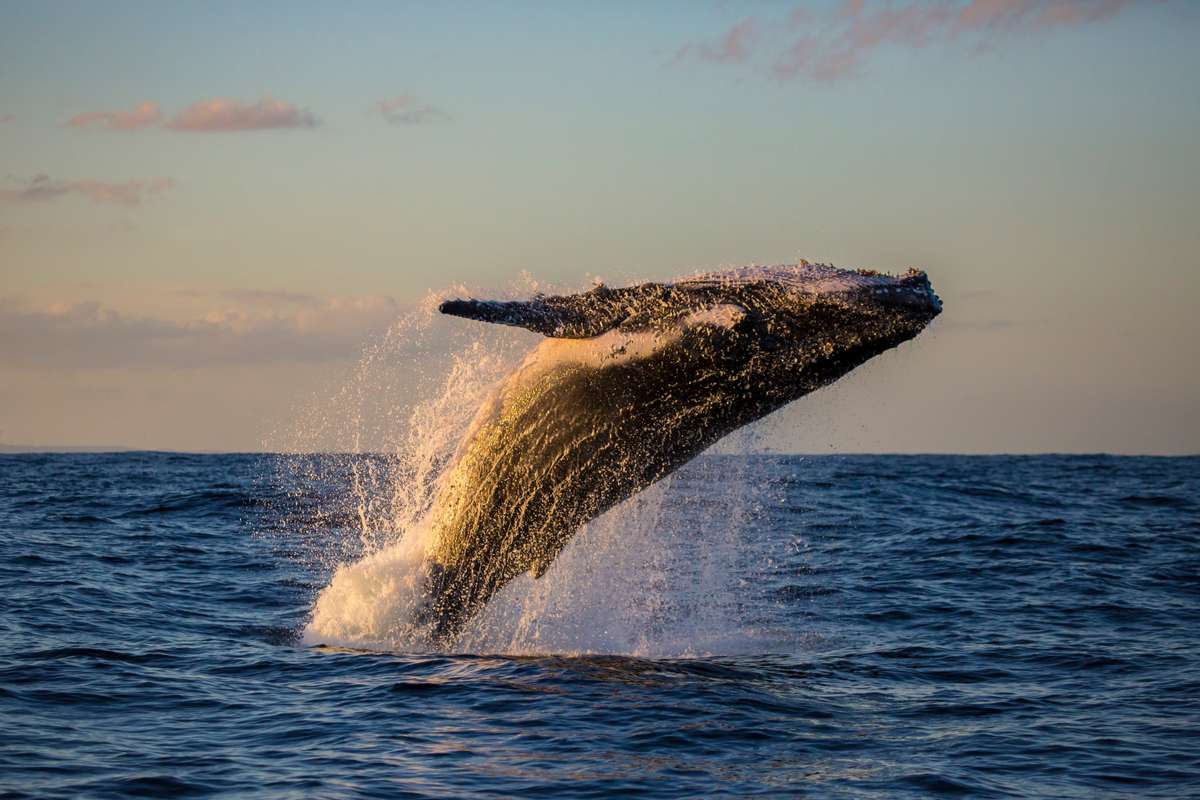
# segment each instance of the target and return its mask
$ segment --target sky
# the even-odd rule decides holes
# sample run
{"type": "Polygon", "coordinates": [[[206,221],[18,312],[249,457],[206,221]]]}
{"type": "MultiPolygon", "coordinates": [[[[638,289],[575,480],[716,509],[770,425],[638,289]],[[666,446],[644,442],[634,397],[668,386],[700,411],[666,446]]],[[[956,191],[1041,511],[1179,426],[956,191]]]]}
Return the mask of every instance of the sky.
{"type": "Polygon", "coordinates": [[[926,2],[302,3],[0,2],[0,443],[248,451],[271,447],[270,434],[355,373],[363,349],[428,296],[463,286],[504,295],[523,282],[576,289],[600,277],[612,285],[744,264],[810,261],[894,272],[926,268],[946,310],[923,335],[769,420],[769,448],[797,452],[1200,452],[1200,46],[1200,5],[1180,0],[930,0],[926,2]]]}

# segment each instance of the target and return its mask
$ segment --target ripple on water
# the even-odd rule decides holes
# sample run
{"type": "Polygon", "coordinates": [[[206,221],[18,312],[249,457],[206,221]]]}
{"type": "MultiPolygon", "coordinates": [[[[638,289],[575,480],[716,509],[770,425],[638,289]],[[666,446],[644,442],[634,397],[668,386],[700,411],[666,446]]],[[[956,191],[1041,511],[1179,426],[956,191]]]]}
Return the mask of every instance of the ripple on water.
{"type": "Polygon", "coordinates": [[[1200,460],[1085,457],[718,457],[696,465],[661,495],[659,510],[580,537],[559,576],[520,582],[477,639],[489,646],[465,653],[299,644],[316,593],[362,546],[355,513],[329,513],[328,499],[346,488],[332,472],[311,487],[279,484],[270,457],[127,454],[0,458],[0,792],[15,797],[360,796],[401,797],[566,796],[1075,797],[1200,795],[1196,653],[1200,651],[1200,525],[1195,516],[1200,460]]]}

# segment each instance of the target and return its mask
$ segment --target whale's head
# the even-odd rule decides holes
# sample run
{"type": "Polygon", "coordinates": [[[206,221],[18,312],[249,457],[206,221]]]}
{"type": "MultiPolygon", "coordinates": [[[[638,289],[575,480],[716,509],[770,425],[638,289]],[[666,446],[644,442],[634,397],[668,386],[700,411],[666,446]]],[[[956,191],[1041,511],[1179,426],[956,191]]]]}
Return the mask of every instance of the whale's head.
{"type": "Polygon", "coordinates": [[[717,272],[704,273],[670,284],[676,290],[685,293],[687,303],[709,303],[722,298],[732,305],[749,305],[746,310],[784,325],[799,323],[807,329],[814,314],[844,313],[857,318],[859,322],[884,322],[924,326],[941,312],[941,303],[924,271],[912,269],[897,277],[872,270],[848,270],[802,261],[798,265],[752,266],[717,272]]]}
{"type": "Polygon", "coordinates": [[[802,261],[797,265],[755,266],[702,274],[669,285],[679,304],[702,310],[684,318],[694,321],[709,316],[740,332],[744,348],[739,348],[748,369],[746,376],[755,382],[759,391],[806,392],[835,379],[876,355],[916,336],[941,312],[942,305],[925,272],[913,269],[897,276],[869,270],[846,270],[802,261]]]}

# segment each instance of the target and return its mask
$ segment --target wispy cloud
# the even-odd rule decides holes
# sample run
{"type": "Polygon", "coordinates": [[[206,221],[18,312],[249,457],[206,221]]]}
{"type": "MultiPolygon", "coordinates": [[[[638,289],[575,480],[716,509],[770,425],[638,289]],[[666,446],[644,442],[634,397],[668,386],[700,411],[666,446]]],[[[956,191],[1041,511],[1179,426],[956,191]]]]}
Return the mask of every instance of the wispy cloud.
{"type": "Polygon", "coordinates": [[[323,301],[317,296],[305,293],[275,290],[242,290],[227,290],[220,293],[221,297],[232,302],[253,305],[288,305],[310,307],[319,307],[323,301]]]}
{"type": "Polygon", "coordinates": [[[403,94],[391,99],[379,101],[373,106],[373,110],[389,123],[400,125],[417,125],[435,122],[448,121],[451,116],[439,107],[422,101],[413,95],[403,94]]]}
{"type": "Polygon", "coordinates": [[[739,63],[748,60],[752,54],[752,46],[756,30],[756,22],[751,18],[746,18],[732,26],[713,42],[687,43],[676,51],[675,60],[695,59],[720,63],[739,63]]]}
{"type": "Polygon", "coordinates": [[[19,182],[18,188],[0,189],[0,201],[18,204],[48,202],[72,195],[80,195],[96,203],[111,204],[129,207],[138,206],[145,197],[161,193],[174,188],[175,182],[172,178],[161,177],[117,183],[86,179],[69,181],[53,179],[43,173],[25,182],[19,182]]]}
{"type": "Polygon", "coordinates": [[[995,48],[1022,35],[1033,35],[1055,29],[1080,26],[1109,19],[1135,4],[1136,0],[892,0],[848,0],[827,13],[801,8],[782,19],[760,21],[750,17],[736,24],[713,42],[684,44],[675,57],[726,64],[759,63],[780,81],[801,78],[817,81],[835,81],[860,74],[879,51],[888,47],[964,46],[975,52],[995,48]],[[771,31],[772,36],[760,36],[758,31],[771,31]]]}
{"type": "Polygon", "coordinates": [[[146,101],[127,111],[84,112],[73,117],[66,124],[79,129],[97,129],[102,128],[115,131],[130,132],[158,125],[162,119],[161,109],[156,102],[146,101]]]}
{"type": "Polygon", "coordinates": [[[284,314],[275,309],[218,308],[182,322],[124,313],[94,302],[64,303],[30,309],[0,298],[0,365],[54,369],[107,368],[197,368],[224,364],[313,363],[352,357],[359,353],[363,342],[372,334],[386,329],[398,316],[402,308],[393,298],[380,296],[313,298],[314,303],[284,314]]]}
{"type": "Polygon", "coordinates": [[[271,129],[312,128],[319,124],[318,118],[309,111],[285,102],[266,97],[253,104],[246,105],[232,99],[218,98],[196,103],[183,110],[166,125],[169,129],[182,132],[229,132],[271,129]]]}
{"type": "Polygon", "coordinates": [[[266,97],[251,105],[227,98],[216,98],[192,104],[166,122],[158,102],[146,101],[127,111],[96,111],[77,114],[68,121],[67,125],[80,129],[104,129],[129,132],[158,127],[180,132],[226,132],[315,127],[321,122],[312,112],[282,101],[266,97]]]}

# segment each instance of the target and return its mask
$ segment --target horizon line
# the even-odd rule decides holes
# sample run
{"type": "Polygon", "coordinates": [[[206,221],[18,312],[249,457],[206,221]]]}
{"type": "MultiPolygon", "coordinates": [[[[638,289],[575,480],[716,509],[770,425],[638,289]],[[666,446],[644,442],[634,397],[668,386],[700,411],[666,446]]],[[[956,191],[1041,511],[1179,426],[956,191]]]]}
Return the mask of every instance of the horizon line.
{"type": "MultiPolygon", "coordinates": [[[[699,457],[778,456],[821,457],[854,456],[937,457],[1085,457],[1137,458],[1199,458],[1200,452],[1186,453],[1091,451],[902,451],[838,450],[829,452],[781,451],[751,450],[745,452],[725,453],[701,453],[699,457]]],[[[272,450],[206,450],[135,447],[112,445],[13,445],[0,443],[0,455],[77,454],[105,455],[153,454],[176,455],[232,456],[385,456],[391,454],[385,451],[310,450],[306,451],[272,450]]]]}

